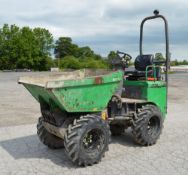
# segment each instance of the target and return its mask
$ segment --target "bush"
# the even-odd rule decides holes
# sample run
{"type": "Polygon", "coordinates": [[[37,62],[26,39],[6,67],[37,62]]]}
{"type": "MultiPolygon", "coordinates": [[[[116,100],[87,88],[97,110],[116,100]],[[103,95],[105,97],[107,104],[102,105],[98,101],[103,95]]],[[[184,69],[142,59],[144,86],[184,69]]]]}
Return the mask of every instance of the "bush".
{"type": "Polygon", "coordinates": [[[86,58],[82,60],[80,60],[82,66],[80,67],[85,68],[105,68],[103,69],[108,68],[107,62],[106,64],[104,61],[105,60],[99,59],[97,60],[93,58],[86,58]]]}
{"type": "MultiPolygon", "coordinates": [[[[63,69],[79,69],[86,68],[107,69],[109,68],[108,63],[101,59],[97,60],[94,58],[89,57],[83,58],[77,58],[73,56],[67,56],[65,57],[64,58],[60,60],[60,68],[63,69]]],[[[57,60],[54,61],[57,62],[57,60]]]]}
{"type": "Polygon", "coordinates": [[[79,60],[73,56],[67,56],[63,58],[60,62],[60,68],[65,69],[80,69],[81,68],[79,60]]]}

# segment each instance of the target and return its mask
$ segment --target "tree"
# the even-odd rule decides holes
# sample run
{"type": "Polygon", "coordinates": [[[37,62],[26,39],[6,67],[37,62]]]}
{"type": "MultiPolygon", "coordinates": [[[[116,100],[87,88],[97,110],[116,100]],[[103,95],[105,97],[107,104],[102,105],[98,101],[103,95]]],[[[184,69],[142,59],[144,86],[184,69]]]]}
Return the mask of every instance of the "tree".
{"type": "Polygon", "coordinates": [[[53,37],[51,33],[46,29],[42,28],[34,28],[33,30],[34,36],[36,40],[36,43],[41,53],[41,55],[45,56],[43,55],[47,56],[51,55],[51,52],[50,52],[53,47],[54,49],[53,41],[53,37]]]}
{"type": "Polygon", "coordinates": [[[187,60],[183,60],[182,65],[188,65],[188,61],[187,60]]]}
{"type": "Polygon", "coordinates": [[[81,47],[80,47],[72,42],[72,39],[68,37],[61,37],[56,41],[55,45],[55,49],[54,52],[57,59],[54,61],[56,65],[60,62],[60,68],[80,69],[81,68],[108,68],[108,66],[107,62],[104,61],[100,55],[96,54],[95,53],[89,46],[81,47]]]}
{"type": "Polygon", "coordinates": [[[67,56],[74,56],[76,58],[81,58],[83,59],[87,57],[91,57],[97,59],[95,60],[99,60],[103,58],[102,57],[94,52],[89,46],[81,47],[80,47],[76,44],[73,43],[71,38],[69,37],[61,37],[56,41],[55,46],[54,55],[55,53],[56,58],[63,58],[67,56]]]}
{"type": "Polygon", "coordinates": [[[37,70],[48,70],[52,61],[50,57],[50,51],[53,47],[53,37],[48,30],[40,28],[36,28],[32,29],[28,27],[24,27],[20,28],[15,25],[13,25],[9,26],[8,24],[4,24],[4,25],[0,30],[0,69],[10,69],[25,68],[37,70]]]}
{"type": "Polygon", "coordinates": [[[60,37],[56,42],[54,46],[53,41],[53,37],[51,33],[47,29],[41,28],[35,28],[33,29],[29,27],[24,27],[20,28],[15,25],[4,24],[4,25],[0,30],[0,69],[21,69],[26,68],[34,70],[47,70],[53,65],[60,65],[61,68],[69,68],[73,69],[86,68],[109,68],[108,63],[102,59],[100,55],[95,53],[91,48],[87,46],[83,47],[79,47],[77,44],[73,43],[71,37],[60,37]],[[56,59],[52,61],[51,54],[53,48],[56,58],[56,59]]]}
{"type": "Polygon", "coordinates": [[[110,51],[110,53],[108,55],[108,59],[110,62],[113,58],[117,57],[117,53],[114,51],[110,51]]]}
{"type": "Polygon", "coordinates": [[[162,54],[163,53],[156,53],[155,55],[155,59],[158,61],[164,61],[165,59],[162,54]]]}
{"type": "Polygon", "coordinates": [[[178,66],[179,64],[176,58],[175,60],[170,62],[170,65],[173,66],[178,66]]]}
{"type": "Polygon", "coordinates": [[[17,26],[13,25],[9,26],[8,24],[5,24],[1,30],[0,28],[0,69],[12,69],[16,68],[17,56],[16,49],[17,51],[17,42],[19,42],[19,28],[17,26]]]}
{"type": "Polygon", "coordinates": [[[63,57],[72,55],[74,56],[78,55],[78,47],[77,45],[72,43],[72,39],[69,37],[61,37],[56,41],[55,45],[55,49],[54,52],[56,58],[63,58],[63,57]]]}
{"type": "Polygon", "coordinates": [[[80,69],[81,67],[81,65],[78,59],[77,59],[73,56],[68,56],[64,57],[60,62],[60,68],[69,69],[80,69]]]}
{"type": "Polygon", "coordinates": [[[78,49],[78,53],[77,57],[81,58],[90,57],[95,57],[95,55],[93,49],[92,51],[90,47],[86,46],[85,47],[81,47],[78,49]]]}

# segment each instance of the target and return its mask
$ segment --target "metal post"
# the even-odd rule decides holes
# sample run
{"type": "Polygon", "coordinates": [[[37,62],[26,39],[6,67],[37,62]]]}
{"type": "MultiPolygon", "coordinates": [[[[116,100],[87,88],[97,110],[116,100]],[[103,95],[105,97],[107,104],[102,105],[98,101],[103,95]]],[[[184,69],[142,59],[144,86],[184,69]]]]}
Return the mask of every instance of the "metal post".
{"type": "Polygon", "coordinates": [[[140,46],[139,44],[140,55],[143,55],[143,30],[144,24],[146,21],[158,18],[160,18],[164,21],[165,29],[165,35],[166,51],[166,55],[165,68],[166,66],[165,78],[167,89],[167,95],[168,93],[168,71],[170,68],[170,59],[169,44],[169,40],[168,27],[168,23],[165,17],[161,15],[160,15],[158,10],[154,10],[154,16],[150,16],[143,19],[140,26],[140,46]]]}

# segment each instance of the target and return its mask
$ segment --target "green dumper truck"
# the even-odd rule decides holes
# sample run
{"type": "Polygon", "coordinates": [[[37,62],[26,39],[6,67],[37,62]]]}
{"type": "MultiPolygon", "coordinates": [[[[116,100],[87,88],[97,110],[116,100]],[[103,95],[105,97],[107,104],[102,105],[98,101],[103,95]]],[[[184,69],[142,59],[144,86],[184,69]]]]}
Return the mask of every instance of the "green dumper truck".
{"type": "Polygon", "coordinates": [[[111,60],[113,70],[80,70],[69,72],[50,73],[44,76],[29,76],[20,78],[19,83],[23,85],[40,104],[41,116],[38,121],[37,128],[37,133],[40,140],[43,144],[53,149],[64,148],[67,155],[74,164],[81,166],[85,166],[92,165],[100,161],[108,149],[110,135],[121,135],[127,128],[131,128],[136,143],[145,146],[149,146],[155,144],[162,132],[163,124],[167,111],[167,99],[168,79],[169,57],[168,28],[166,19],[155,9],[154,15],[146,18],[141,22],[140,39],[140,54],[135,60],[135,70],[128,70],[127,65],[132,57],[128,54],[123,52],[117,52],[117,57],[111,60]],[[143,28],[144,22],[156,18],[160,18],[164,21],[166,38],[166,60],[159,61],[154,59],[153,55],[146,55],[142,53],[142,44],[143,28]],[[165,69],[162,75],[160,65],[164,65],[165,69]]]}

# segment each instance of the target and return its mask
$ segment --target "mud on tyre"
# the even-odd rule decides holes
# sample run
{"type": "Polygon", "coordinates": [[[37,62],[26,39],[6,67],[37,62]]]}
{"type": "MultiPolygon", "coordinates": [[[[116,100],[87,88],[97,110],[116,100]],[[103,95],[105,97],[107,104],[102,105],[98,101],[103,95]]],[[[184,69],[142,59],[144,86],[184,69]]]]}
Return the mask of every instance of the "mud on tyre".
{"type": "Polygon", "coordinates": [[[82,166],[92,165],[99,162],[104,155],[108,148],[110,133],[109,126],[107,122],[103,120],[98,116],[93,114],[83,116],[78,119],[75,119],[72,125],[69,125],[68,129],[65,135],[64,143],[66,152],[68,156],[72,161],[73,163],[77,165],[82,166]]]}
{"type": "Polygon", "coordinates": [[[43,117],[40,117],[38,121],[37,128],[37,133],[40,141],[45,145],[52,149],[57,149],[62,148],[64,147],[64,143],[63,139],[60,138],[48,132],[45,128],[42,123],[43,119],[43,117]]]}
{"type": "Polygon", "coordinates": [[[133,135],[136,142],[141,145],[147,146],[155,144],[156,142],[159,138],[163,128],[163,117],[158,107],[153,105],[146,105],[142,107],[138,113],[136,118],[134,118],[133,123],[132,130],[133,128],[133,135]]]}

